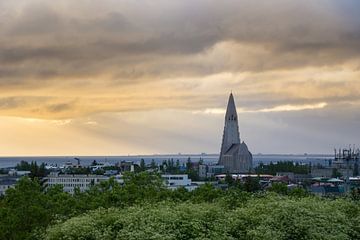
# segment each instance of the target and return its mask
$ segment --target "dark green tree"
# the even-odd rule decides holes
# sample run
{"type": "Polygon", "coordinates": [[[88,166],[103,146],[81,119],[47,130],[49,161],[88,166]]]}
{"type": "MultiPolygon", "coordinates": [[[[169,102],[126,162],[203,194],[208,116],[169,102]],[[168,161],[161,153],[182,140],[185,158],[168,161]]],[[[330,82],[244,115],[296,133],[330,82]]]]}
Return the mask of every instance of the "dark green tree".
{"type": "Polygon", "coordinates": [[[262,163],[261,163],[255,168],[255,172],[258,174],[269,174],[274,175],[278,172],[291,172],[299,174],[307,174],[310,172],[309,169],[309,165],[305,165],[297,163],[295,163],[292,161],[280,161],[276,163],[270,162],[270,164],[266,165],[262,163]]]}
{"type": "Polygon", "coordinates": [[[150,166],[150,168],[156,170],[158,167],[154,159],[152,159],[150,166]]]}
{"type": "Polygon", "coordinates": [[[259,183],[259,178],[247,177],[245,180],[244,184],[243,185],[244,190],[248,192],[255,192],[261,190],[260,181],[259,183]]]}
{"type": "Polygon", "coordinates": [[[341,177],[342,175],[338,170],[337,168],[333,168],[332,171],[332,177],[335,178],[341,177]]]}
{"type": "Polygon", "coordinates": [[[46,196],[42,192],[42,188],[38,181],[24,177],[17,183],[14,189],[9,189],[1,203],[0,214],[0,239],[28,239],[32,232],[37,229],[44,229],[51,221],[53,213],[49,206],[46,196]]]}
{"type": "Polygon", "coordinates": [[[139,170],[141,171],[145,171],[146,169],[146,167],[144,159],[142,158],[140,162],[140,166],[139,170]]]}
{"type": "Polygon", "coordinates": [[[272,191],[280,194],[287,195],[288,193],[288,188],[286,184],[282,183],[272,183],[270,188],[267,190],[272,191]]]}
{"type": "Polygon", "coordinates": [[[225,177],[225,182],[230,186],[234,186],[232,185],[236,182],[235,181],[230,173],[228,172],[225,177]]]}
{"type": "Polygon", "coordinates": [[[220,189],[216,189],[213,185],[207,183],[207,184],[202,185],[191,192],[193,196],[192,195],[192,200],[195,202],[213,202],[217,199],[221,197],[223,193],[222,192],[220,189]]]}
{"type": "Polygon", "coordinates": [[[355,162],[353,172],[353,176],[358,176],[359,174],[359,166],[358,162],[355,162]]]}
{"type": "Polygon", "coordinates": [[[22,160],[21,162],[16,165],[15,169],[19,171],[31,171],[31,165],[27,162],[22,160]]]}

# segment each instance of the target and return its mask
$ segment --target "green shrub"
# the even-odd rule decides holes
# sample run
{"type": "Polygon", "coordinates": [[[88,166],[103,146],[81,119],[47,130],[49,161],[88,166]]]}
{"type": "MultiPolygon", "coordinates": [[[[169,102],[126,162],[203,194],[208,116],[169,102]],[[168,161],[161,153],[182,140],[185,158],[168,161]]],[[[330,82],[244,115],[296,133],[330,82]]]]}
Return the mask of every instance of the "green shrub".
{"type": "Polygon", "coordinates": [[[313,197],[298,199],[293,199],[270,194],[263,198],[251,198],[243,207],[238,207],[233,210],[226,208],[221,203],[186,203],[176,204],[169,202],[165,202],[143,206],[135,206],[123,209],[112,208],[108,209],[99,209],[48,228],[46,238],[50,240],[55,239],[139,239],[262,239],[291,239],[295,240],[306,239],[355,239],[359,237],[359,219],[358,214],[359,206],[346,200],[324,200],[313,197]]]}

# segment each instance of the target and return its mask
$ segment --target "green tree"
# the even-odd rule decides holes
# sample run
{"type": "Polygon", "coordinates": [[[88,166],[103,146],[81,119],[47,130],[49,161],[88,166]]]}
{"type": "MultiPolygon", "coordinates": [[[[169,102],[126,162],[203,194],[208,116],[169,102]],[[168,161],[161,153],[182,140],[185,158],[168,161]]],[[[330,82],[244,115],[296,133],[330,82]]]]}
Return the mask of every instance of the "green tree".
{"type": "Polygon", "coordinates": [[[230,173],[228,172],[225,177],[225,182],[230,186],[232,186],[235,182],[235,181],[230,173]]]}
{"type": "Polygon", "coordinates": [[[353,172],[353,176],[358,176],[359,174],[359,166],[358,162],[355,162],[353,172]]]}
{"type": "Polygon", "coordinates": [[[342,175],[338,170],[337,168],[333,168],[332,171],[332,177],[334,178],[338,178],[342,176],[342,175]]]}
{"type": "Polygon", "coordinates": [[[38,181],[33,181],[25,176],[17,183],[14,189],[10,189],[6,192],[6,196],[2,201],[0,211],[0,239],[29,239],[33,231],[37,229],[43,229],[51,222],[53,213],[49,207],[49,205],[45,195],[42,193],[42,189],[38,181]]]}
{"type": "Polygon", "coordinates": [[[267,190],[272,191],[280,194],[287,195],[288,193],[288,188],[286,184],[282,183],[272,183],[270,188],[267,190]]]}
{"type": "Polygon", "coordinates": [[[177,174],[179,171],[180,166],[180,162],[179,159],[177,159],[175,167],[176,169],[177,174]]]}
{"type": "Polygon", "coordinates": [[[134,173],[127,172],[124,174],[123,199],[125,202],[130,204],[149,201],[151,202],[157,200],[161,197],[161,192],[165,191],[165,186],[162,179],[159,175],[146,172],[134,173]]]}
{"type": "Polygon", "coordinates": [[[227,197],[243,199],[239,207],[229,208],[221,202],[177,203],[166,202],[143,205],[137,205],[130,208],[114,208],[106,209],[102,208],[57,224],[49,228],[45,236],[47,240],[68,239],[115,239],[127,239],[131,240],[154,239],[271,239],[281,240],[330,239],[358,239],[360,235],[359,220],[359,215],[360,208],[358,204],[344,199],[330,200],[311,197],[296,199],[270,194],[260,197],[249,194],[241,195],[242,193],[233,192],[227,197]]]}
{"type": "Polygon", "coordinates": [[[29,163],[25,161],[22,160],[21,162],[16,165],[15,169],[19,171],[30,171],[31,169],[31,167],[29,163]]]}
{"type": "Polygon", "coordinates": [[[146,169],[146,167],[144,159],[142,158],[140,162],[140,169],[138,170],[142,171],[145,171],[146,169]]]}
{"type": "Polygon", "coordinates": [[[191,172],[193,169],[193,167],[192,162],[190,157],[188,157],[186,164],[186,170],[187,172],[191,172]]]}
{"type": "Polygon", "coordinates": [[[248,192],[255,192],[261,190],[260,181],[259,183],[259,178],[247,177],[245,180],[244,184],[243,185],[244,190],[248,192]]]}
{"type": "Polygon", "coordinates": [[[308,174],[310,171],[309,165],[300,164],[296,162],[295,164],[293,161],[280,161],[276,163],[270,162],[270,164],[266,165],[262,163],[261,163],[255,168],[255,172],[258,174],[269,174],[274,175],[278,172],[291,172],[299,174],[308,174]]]}
{"type": "Polygon", "coordinates": [[[307,190],[302,187],[296,187],[288,191],[288,195],[292,197],[300,198],[309,197],[310,195],[310,194],[307,190]]]}
{"type": "Polygon", "coordinates": [[[203,185],[202,185],[194,190],[193,192],[192,190],[192,200],[195,202],[211,202],[215,201],[222,196],[222,191],[219,189],[214,188],[214,186],[208,183],[207,183],[203,185]]]}
{"type": "Polygon", "coordinates": [[[158,168],[157,164],[156,164],[154,159],[152,159],[150,166],[150,168],[155,170],[156,169],[158,168]]]}

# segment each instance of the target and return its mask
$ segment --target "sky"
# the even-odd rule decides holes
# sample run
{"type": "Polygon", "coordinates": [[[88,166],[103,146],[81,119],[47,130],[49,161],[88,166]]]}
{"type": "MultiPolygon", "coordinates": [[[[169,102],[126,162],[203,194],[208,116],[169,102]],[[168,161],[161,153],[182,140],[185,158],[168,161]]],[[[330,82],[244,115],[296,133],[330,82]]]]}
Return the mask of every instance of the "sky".
{"type": "Polygon", "coordinates": [[[360,145],[360,0],[304,0],[300,1],[282,0],[255,1],[251,0],[171,0],[76,0],[0,0],[0,156],[55,155],[109,155],[219,152],[224,122],[224,115],[229,93],[233,92],[239,115],[240,136],[252,153],[332,153],[334,148],[345,147],[353,144],[360,145]]]}

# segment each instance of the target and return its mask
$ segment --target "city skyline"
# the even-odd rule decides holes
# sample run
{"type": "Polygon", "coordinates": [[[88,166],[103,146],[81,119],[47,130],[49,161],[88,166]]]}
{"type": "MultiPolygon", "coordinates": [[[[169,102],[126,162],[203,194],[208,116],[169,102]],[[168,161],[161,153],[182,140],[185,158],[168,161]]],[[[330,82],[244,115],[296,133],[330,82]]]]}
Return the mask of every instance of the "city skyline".
{"type": "Polygon", "coordinates": [[[248,0],[220,2],[210,0],[196,1],[122,1],[108,0],[99,2],[89,1],[75,1],[14,0],[0,2],[0,133],[0,156],[51,155],[107,155],[187,153],[219,153],[228,93],[232,91],[235,96],[241,135],[252,153],[333,153],[333,149],[360,143],[360,29],[359,2],[354,0],[342,1],[267,1],[261,4],[248,0]]]}

